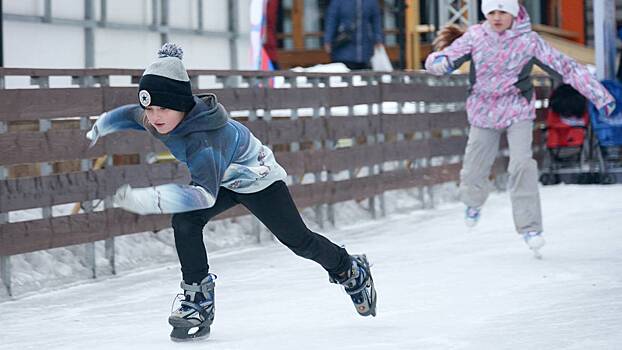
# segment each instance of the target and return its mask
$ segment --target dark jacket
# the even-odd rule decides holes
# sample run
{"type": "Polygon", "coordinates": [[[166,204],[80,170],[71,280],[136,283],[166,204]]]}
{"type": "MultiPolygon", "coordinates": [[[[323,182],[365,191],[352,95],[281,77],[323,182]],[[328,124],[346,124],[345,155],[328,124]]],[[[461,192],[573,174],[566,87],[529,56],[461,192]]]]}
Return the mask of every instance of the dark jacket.
{"type": "Polygon", "coordinates": [[[373,53],[375,44],[379,44],[383,43],[383,38],[381,16],[377,0],[331,0],[326,15],[325,20],[324,43],[331,45],[331,58],[333,62],[346,62],[369,63],[373,53]],[[335,45],[335,39],[340,31],[347,31],[350,35],[351,39],[348,43],[341,46],[335,45]]]}

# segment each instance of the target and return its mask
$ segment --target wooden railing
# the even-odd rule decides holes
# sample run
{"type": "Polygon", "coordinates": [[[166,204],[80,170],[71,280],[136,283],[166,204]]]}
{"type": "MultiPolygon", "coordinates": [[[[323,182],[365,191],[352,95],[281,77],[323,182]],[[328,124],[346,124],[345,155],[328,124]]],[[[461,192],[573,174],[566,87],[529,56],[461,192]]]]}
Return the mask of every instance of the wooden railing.
{"type": "MultiPolygon", "coordinates": [[[[467,80],[464,76],[434,77],[414,72],[377,73],[369,72],[334,74],[282,72],[217,71],[195,70],[189,71],[196,93],[213,92],[232,115],[247,125],[258,138],[274,149],[277,160],[290,174],[290,188],[299,207],[315,206],[319,222],[334,221],[332,204],[353,199],[366,200],[373,217],[384,214],[383,192],[397,189],[429,186],[458,179],[460,160],[465,145],[467,124],[464,103],[467,93],[467,80]]],[[[6,69],[0,70],[0,275],[10,294],[11,290],[11,256],[41,250],[78,244],[88,244],[93,277],[96,276],[93,242],[105,240],[107,256],[114,274],[114,236],[170,228],[170,215],[137,216],[113,207],[110,197],[122,184],[141,187],[173,182],[188,183],[188,171],[176,161],[152,162],[166,148],[146,133],[123,132],[107,136],[91,149],[85,135],[97,115],[120,105],[136,102],[136,82],[143,71],[123,69],[6,69]],[[40,218],[26,221],[9,220],[9,213],[26,209],[41,209],[40,218]],[[81,203],[81,211],[59,216],[52,215],[52,206],[81,203]],[[65,79],[61,87],[52,86],[57,79],[65,79]]],[[[247,214],[243,208],[234,208],[219,217],[224,218],[247,214]]],[[[540,96],[548,95],[547,81],[541,79],[538,91],[540,96]]],[[[499,157],[499,169],[504,168],[505,160],[499,157]]]]}

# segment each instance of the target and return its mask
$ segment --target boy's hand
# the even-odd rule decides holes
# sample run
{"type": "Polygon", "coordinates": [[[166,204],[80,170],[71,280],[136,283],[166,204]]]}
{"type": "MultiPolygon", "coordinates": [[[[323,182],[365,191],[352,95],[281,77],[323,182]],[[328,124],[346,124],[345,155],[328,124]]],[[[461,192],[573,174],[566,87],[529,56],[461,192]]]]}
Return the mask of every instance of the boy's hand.
{"type": "Polygon", "coordinates": [[[114,203],[127,211],[141,215],[161,213],[161,209],[158,206],[158,192],[152,187],[134,189],[128,184],[122,186],[118,189],[113,197],[114,203]]]}
{"type": "MultiPolygon", "coordinates": [[[[94,146],[101,135],[97,122],[96,122],[91,129],[87,132],[86,137],[87,139],[91,140],[89,147],[90,148],[94,146]]],[[[98,118],[98,121],[106,116],[107,112],[103,112],[98,118]]]]}
{"type": "Polygon", "coordinates": [[[91,141],[89,148],[93,147],[96,143],[99,137],[99,131],[96,124],[87,132],[86,137],[87,139],[91,141]]]}

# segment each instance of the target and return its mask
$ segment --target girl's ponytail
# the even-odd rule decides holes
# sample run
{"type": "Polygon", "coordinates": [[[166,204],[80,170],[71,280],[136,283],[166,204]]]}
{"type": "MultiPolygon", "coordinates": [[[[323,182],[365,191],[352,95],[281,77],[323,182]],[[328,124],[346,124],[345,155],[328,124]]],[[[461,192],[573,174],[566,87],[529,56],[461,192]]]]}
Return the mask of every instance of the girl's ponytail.
{"type": "Polygon", "coordinates": [[[452,25],[448,25],[444,27],[438,31],[437,36],[434,40],[432,44],[435,51],[439,51],[451,45],[454,41],[462,36],[466,31],[466,29],[457,25],[453,24],[452,25]]]}

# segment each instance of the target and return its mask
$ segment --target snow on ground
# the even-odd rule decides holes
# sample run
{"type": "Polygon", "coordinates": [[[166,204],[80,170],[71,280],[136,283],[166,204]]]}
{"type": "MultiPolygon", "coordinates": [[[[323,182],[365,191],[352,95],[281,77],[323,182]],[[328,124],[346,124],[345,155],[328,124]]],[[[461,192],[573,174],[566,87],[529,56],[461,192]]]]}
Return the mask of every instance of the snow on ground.
{"type": "Polygon", "coordinates": [[[0,349],[171,349],[190,348],[231,349],[621,349],[622,338],[622,186],[559,186],[542,188],[547,245],[543,250],[544,260],[536,260],[513,230],[507,193],[493,194],[485,208],[480,226],[468,231],[462,223],[462,206],[457,203],[444,204],[435,209],[394,214],[382,219],[341,228],[326,235],[355,253],[365,252],[374,265],[372,269],[379,294],[377,318],[358,317],[346,294],[337,286],[328,283],[326,274],[313,263],[296,257],[277,243],[223,250],[211,254],[210,267],[218,276],[216,291],[216,319],[210,339],[205,342],[186,344],[173,343],[168,338],[170,329],[166,322],[171,302],[178,291],[179,273],[177,264],[129,273],[61,290],[23,297],[0,304],[0,349]]]}

